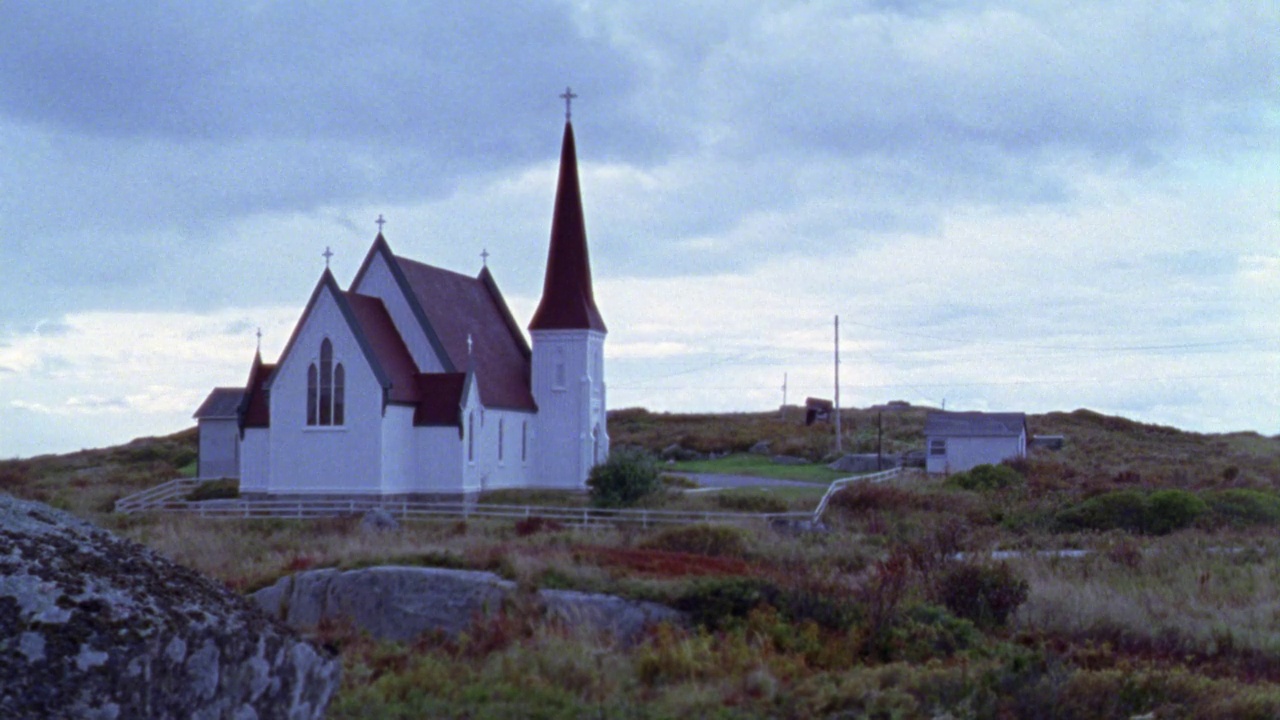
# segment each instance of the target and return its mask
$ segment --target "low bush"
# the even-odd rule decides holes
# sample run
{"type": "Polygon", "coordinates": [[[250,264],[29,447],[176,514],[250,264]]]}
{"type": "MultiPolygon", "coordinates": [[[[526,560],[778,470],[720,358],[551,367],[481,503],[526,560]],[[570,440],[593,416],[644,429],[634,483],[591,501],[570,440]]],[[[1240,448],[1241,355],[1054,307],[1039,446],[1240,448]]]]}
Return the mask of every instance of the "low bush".
{"type": "Polygon", "coordinates": [[[972,468],[968,471],[954,474],[948,480],[948,484],[965,490],[978,491],[1001,490],[1025,485],[1025,478],[1015,469],[1006,465],[981,464],[972,468]]]}
{"type": "Polygon", "coordinates": [[[665,529],[641,545],[645,549],[649,549],[705,555],[715,557],[742,557],[746,554],[747,542],[743,531],[735,527],[720,525],[692,525],[665,529]]]}
{"type": "Polygon", "coordinates": [[[981,627],[992,627],[1003,626],[1011,615],[1027,600],[1029,589],[1028,583],[1014,573],[1007,563],[987,564],[959,562],[943,574],[938,584],[938,599],[956,616],[970,621],[981,627]]]}
{"type": "Polygon", "coordinates": [[[620,448],[611,452],[607,462],[592,468],[587,482],[592,503],[599,507],[624,507],[637,504],[642,500],[659,492],[663,488],[654,456],[644,450],[635,448],[620,448]]]}
{"type": "Polygon", "coordinates": [[[697,626],[716,631],[739,627],[755,610],[767,607],[774,608],[782,619],[798,625],[808,623],[830,630],[845,631],[851,626],[856,616],[854,605],[843,597],[836,597],[815,588],[783,588],[766,579],[737,577],[704,580],[693,585],[675,601],[674,607],[688,614],[697,626]]]}
{"type": "Polygon", "coordinates": [[[238,480],[230,478],[206,481],[199,484],[187,495],[187,500],[194,502],[217,499],[234,499],[240,496],[238,480]]]}
{"type": "Polygon", "coordinates": [[[1238,528],[1260,525],[1273,525],[1280,524],[1280,496],[1264,491],[1245,489],[1226,489],[1207,494],[1207,504],[1211,514],[1211,518],[1215,523],[1238,528]]]}
{"type": "Polygon", "coordinates": [[[1146,534],[1163,535],[1189,526],[1208,511],[1208,505],[1195,494],[1183,490],[1167,489],[1153,492],[1147,497],[1147,509],[1143,530],[1146,534]]]}
{"type": "Polygon", "coordinates": [[[1183,490],[1169,489],[1156,491],[1146,495],[1136,490],[1121,490],[1095,496],[1060,512],[1057,517],[1058,530],[1123,530],[1140,534],[1163,535],[1189,526],[1208,511],[1206,503],[1193,493],[1183,490]]]}
{"type": "Polygon", "coordinates": [[[724,509],[740,512],[759,513],[782,513],[788,510],[787,502],[779,498],[760,492],[745,492],[741,493],[719,493],[716,497],[717,504],[724,509]]]}

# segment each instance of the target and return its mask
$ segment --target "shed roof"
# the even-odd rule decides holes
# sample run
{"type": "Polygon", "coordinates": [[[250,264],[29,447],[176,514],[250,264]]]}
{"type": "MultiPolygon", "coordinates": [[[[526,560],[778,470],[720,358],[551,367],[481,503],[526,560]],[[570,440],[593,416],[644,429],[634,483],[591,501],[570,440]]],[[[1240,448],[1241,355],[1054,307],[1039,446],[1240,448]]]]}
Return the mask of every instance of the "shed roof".
{"type": "Polygon", "coordinates": [[[239,405],[244,396],[245,388],[241,387],[219,387],[213,389],[193,415],[196,420],[213,419],[237,419],[239,405]]]}
{"type": "Polygon", "coordinates": [[[946,412],[936,411],[927,413],[924,432],[926,436],[973,437],[1011,437],[1021,435],[1026,430],[1026,413],[946,412]]]}

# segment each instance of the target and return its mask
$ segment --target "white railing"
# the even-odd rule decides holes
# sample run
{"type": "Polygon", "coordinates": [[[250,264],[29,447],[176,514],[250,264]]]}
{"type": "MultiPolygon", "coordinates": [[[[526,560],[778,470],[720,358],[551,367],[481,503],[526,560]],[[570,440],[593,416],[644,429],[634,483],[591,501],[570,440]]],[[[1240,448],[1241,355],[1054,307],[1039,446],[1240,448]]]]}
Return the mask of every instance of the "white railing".
{"type": "Polygon", "coordinates": [[[184,498],[200,481],[189,478],[180,478],[120,499],[115,504],[115,511],[124,514],[153,510],[191,513],[208,518],[269,518],[300,519],[357,515],[378,508],[400,518],[423,517],[443,517],[517,519],[539,518],[577,526],[605,524],[639,524],[645,527],[662,524],[771,522],[776,521],[807,521],[818,524],[832,496],[841,489],[855,482],[882,482],[900,475],[902,468],[894,468],[877,473],[840,478],[831,484],[813,512],[754,513],[647,509],[615,509],[580,507],[487,504],[479,502],[433,502],[375,497],[332,499],[310,497],[255,499],[223,499],[192,502],[184,498]]]}
{"type": "Polygon", "coordinates": [[[819,522],[829,503],[832,496],[840,490],[852,483],[859,482],[879,483],[898,476],[903,471],[900,466],[887,470],[867,475],[852,476],[833,481],[812,514],[811,520],[815,525],[819,522]]]}
{"type": "Polygon", "coordinates": [[[201,482],[193,478],[176,478],[156,486],[121,498],[114,503],[114,511],[125,514],[158,508],[171,502],[177,497],[184,497],[201,482]]]}
{"type": "Polygon", "coordinates": [[[608,509],[604,508],[509,505],[457,502],[428,502],[374,498],[360,499],[273,498],[258,500],[231,499],[195,502],[172,500],[153,504],[146,509],[186,512],[209,518],[268,518],[299,519],[358,515],[377,508],[401,518],[442,517],[520,519],[538,518],[578,526],[627,523],[645,526],[705,522],[741,523],[752,521],[795,520],[811,517],[808,512],[776,513],[744,513],[647,509],[608,509]]]}

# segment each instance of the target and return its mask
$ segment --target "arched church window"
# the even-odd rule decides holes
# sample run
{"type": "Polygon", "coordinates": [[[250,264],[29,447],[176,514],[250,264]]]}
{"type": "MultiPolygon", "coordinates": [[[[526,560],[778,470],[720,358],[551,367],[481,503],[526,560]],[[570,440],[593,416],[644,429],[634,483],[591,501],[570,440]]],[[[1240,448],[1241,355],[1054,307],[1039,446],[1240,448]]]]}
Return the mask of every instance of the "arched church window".
{"type": "Polygon", "coordinates": [[[343,425],[345,421],[345,371],[342,364],[338,363],[334,370],[333,393],[333,425],[343,425]]]}
{"type": "Polygon", "coordinates": [[[593,429],[592,436],[593,445],[592,449],[593,465],[600,464],[600,429],[598,425],[593,429]]]}
{"type": "Polygon", "coordinates": [[[500,418],[498,428],[498,437],[497,456],[500,463],[504,458],[504,440],[505,420],[501,419],[500,418]]]}
{"type": "Polygon", "coordinates": [[[327,337],[321,342],[319,363],[311,363],[307,370],[306,422],[308,426],[329,426],[345,424],[345,371],[342,363],[334,364],[332,342],[327,337]]]}
{"type": "Polygon", "coordinates": [[[522,424],[521,441],[521,461],[523,462],[527,461],[527,440],[528,422],[525,420],[522,424]]]}
{"type": "Polygon", "coordinates": [[[317,424],[318,377],[316,364],[312,363],[308,369],[307,381],[306,412],[306,425],[313,426],[317,424]]]}
{"type": "Polygon", "coordinates": [[[475,418],[475,411],[470,411],[468,418],[468,428],[467,432],[468,438],[468,461],[474,461],[475,457],[474,450],[475,418]]]}
{"type": "Polygon", "coordinates": [[[321,343],[319,369],[320,380],[319,401],[319,425],[328,426],[333,424],[332,405],[333,377],[332,342],[326,337],[321,343]]]}

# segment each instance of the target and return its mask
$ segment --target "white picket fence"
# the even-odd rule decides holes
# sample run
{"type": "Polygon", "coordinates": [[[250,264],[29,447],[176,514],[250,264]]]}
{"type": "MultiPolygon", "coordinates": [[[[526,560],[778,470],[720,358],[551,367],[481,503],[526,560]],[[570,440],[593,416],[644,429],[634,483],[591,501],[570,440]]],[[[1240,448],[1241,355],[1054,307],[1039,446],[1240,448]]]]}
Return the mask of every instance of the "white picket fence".
{"type": "Polygon", "coordinates": [[[609,524],[636,524],[646,527],[666,524],[780,522],[818,524],[833,494],[852,482],[882,482],[899,475],[900,468],[873,474],[843,478],[833,482],[813,512],[749,513],[647,509],[611,509],[588,507],[501,505],[472,502],[433,502],[373,497],[336,499],[316,498],[225,499],[194,502],[184,499],[201,481],[189,478],[176,479],[118,500],[115,505],[115,511],[124,514],[148,511],[179,512],[214,518],[269,518],[300,519],[360,515],[377,508],[401,518],[430,517],[525,519],[536,517],[575,526],[587,526],[609,524]]]}

